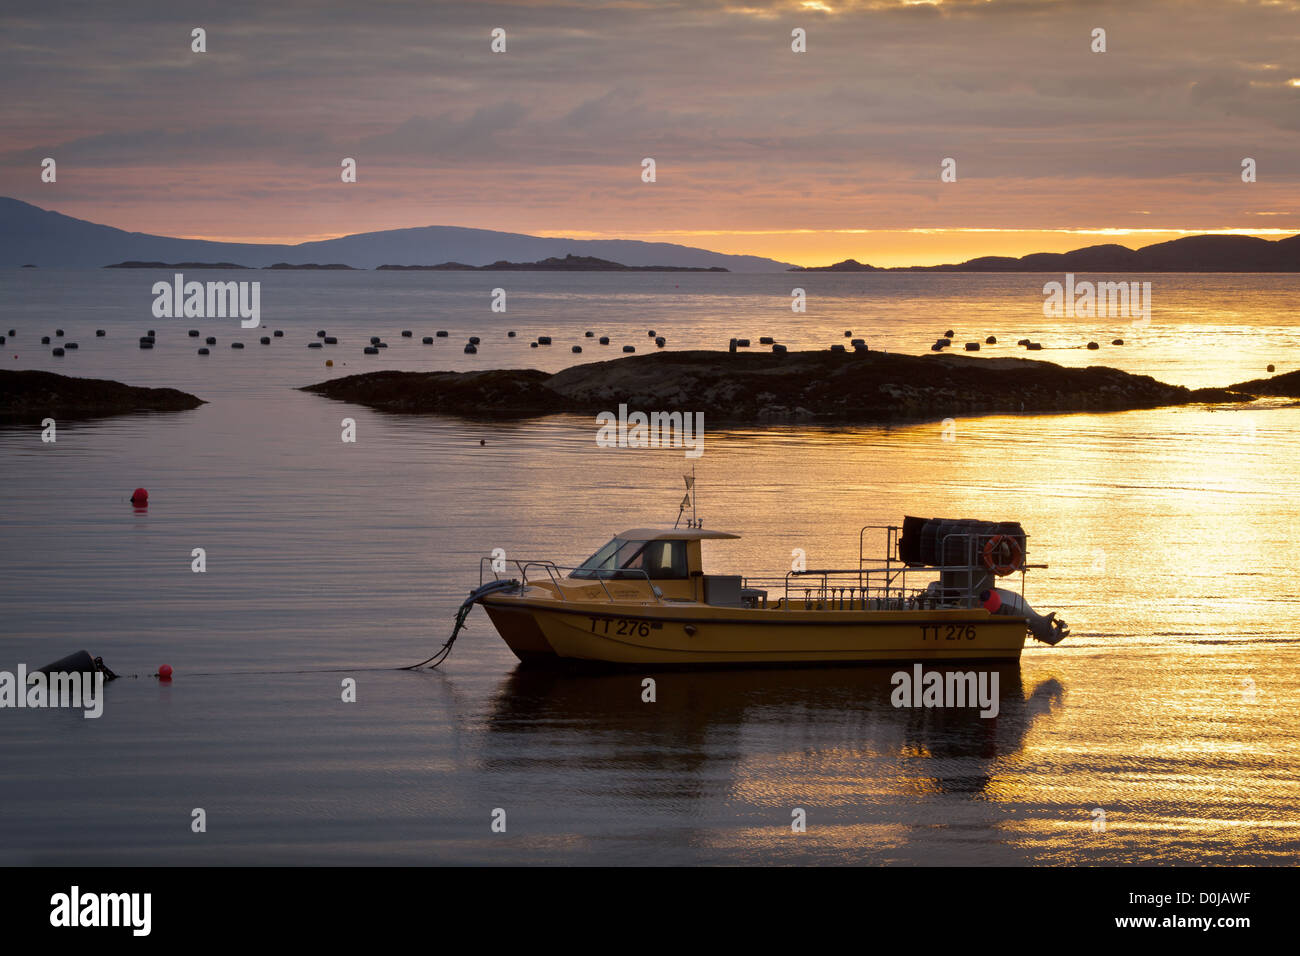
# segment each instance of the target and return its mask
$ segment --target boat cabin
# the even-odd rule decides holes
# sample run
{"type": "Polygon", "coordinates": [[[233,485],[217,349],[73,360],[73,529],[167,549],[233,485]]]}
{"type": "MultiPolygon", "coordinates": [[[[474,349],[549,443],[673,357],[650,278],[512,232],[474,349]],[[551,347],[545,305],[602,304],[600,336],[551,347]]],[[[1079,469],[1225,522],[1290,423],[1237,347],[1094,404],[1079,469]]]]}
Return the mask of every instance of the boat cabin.
{"type": "Polygon", "coordinates": [[[637,528],[620,532],[569,574],[570,579],[585,580],[650,582],[664,600],[681,600],[720,604],[741,603],[742,578],[738,575],[704,575],[700,541],[738,539],[739,535],[720,531],[697,529],[661,529],[637,528]]]}

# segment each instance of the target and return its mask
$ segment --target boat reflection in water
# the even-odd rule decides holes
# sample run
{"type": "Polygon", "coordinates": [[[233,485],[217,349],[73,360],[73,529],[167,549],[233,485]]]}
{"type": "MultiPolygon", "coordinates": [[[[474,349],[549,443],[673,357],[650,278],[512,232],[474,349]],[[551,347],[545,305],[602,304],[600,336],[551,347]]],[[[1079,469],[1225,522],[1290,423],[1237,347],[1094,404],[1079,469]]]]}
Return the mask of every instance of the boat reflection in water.
{"type": "MultiPolygon", "coordinates": [[[[919,789],[954,794],[981,794],[988,789],[999,761],[1020,750],[1031,727],[1061,704],[1064,687],[1052,677],[1025,688],[1019,664],[927,665],[926,672],[979,671],[997,680],[997,717],[980,717],[980,707],[895,707],[896,672],[911,672],[911,665],[840,668],[759,668],[735,670],[592,673],[517,668],[499,688],[488,722],[486,760],[500,770],[526,752],[531,760],[543,759],[554,772],[591,770],[595,762],[603,772],[624,778],[642,801],[676,800],[687,794],[706,799],[715,786],[727,792],[739,785],[738,776],[804,774],[806,767],[836,767],[870,781],[872,789],[894,785],[914,795],[919,789]],[[526,738],[499,749],[492,746],[491,735],[526,738]],[[654,702],[646,701],[648,681],[653,681],[654,702]]],[[[799,789],[798,779],[758,789],[799,789]]]]}

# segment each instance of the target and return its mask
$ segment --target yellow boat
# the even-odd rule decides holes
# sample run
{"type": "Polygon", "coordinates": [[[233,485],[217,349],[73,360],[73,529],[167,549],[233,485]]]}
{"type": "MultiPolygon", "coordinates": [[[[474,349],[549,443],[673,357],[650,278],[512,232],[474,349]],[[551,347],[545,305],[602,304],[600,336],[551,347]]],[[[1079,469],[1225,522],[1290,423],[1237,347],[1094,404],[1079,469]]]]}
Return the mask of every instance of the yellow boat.
{"type": "Polygon", "coordinates": [[[685,665],[838,664],[904,661],[1018,660],[1027,635],[1053,645],[1069,633],[1063,621],[1036,613],[1017,591],[995,586],[997,577],[1026,573],[1025,537],[1018,524],[907,518],[902,527],[862,528],[858,568],[793,570],[782,579],[762,581],[737,575],[706,574],[702,564],[701,541],[737,540],[736,534],[699,528],[637,528],[620,532],[578,567],[563,567],[548,560],[512,561],[482,559],[479,586],[464,604],[457,629],[474,603],[482,605],[505,643],[525,664],[685,665]],[[862,553],[867,531],[884,531],[886,557],[871,561],[862,553]],[[918,570],[929,581],[917,587],[918,570]]]}

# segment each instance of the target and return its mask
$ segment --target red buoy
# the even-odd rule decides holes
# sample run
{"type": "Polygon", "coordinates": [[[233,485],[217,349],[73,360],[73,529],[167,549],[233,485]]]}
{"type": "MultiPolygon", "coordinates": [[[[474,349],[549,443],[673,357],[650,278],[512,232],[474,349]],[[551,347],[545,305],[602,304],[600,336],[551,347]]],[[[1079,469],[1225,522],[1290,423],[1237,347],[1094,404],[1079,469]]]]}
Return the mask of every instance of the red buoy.
{"type": "Polygon", "coordinates": [[[996,590],[989,589],[981,594],[982,603],[984,608],[991,613],[997,613],[1003,603],[996,590]]]}
{"type": "Polygon", "coordinates": [[[146,489],[142,488],[136,488],[130,499],[133,505],[140,506],[146,506],[148,502],[148,493],[146,489]]]}
{"type": "Polygon", "coordinates": [[[157,673],[157,677],[161,680],[166,681],[170,681],[173,673],[173,668],[169,665],[164,664],[160,666],[157,673]]]}

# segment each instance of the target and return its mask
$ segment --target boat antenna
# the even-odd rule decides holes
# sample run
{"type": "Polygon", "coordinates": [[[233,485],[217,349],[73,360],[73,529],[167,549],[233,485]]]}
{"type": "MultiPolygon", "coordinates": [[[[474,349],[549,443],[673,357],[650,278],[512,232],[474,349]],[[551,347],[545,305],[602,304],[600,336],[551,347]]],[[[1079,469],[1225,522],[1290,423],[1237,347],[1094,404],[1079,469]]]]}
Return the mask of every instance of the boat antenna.
{"type": "Polygon", "coordinates": [[[696,502],[694,464],[692,464],[692,471],[690,475],[684,477],[686,492],[679,506],[679,512],[673,528],[676,529],[687,507],[691,508],[692,516],[688,521],[688,528],[700,528],[700,523],[696,515],[696,502]]]}

